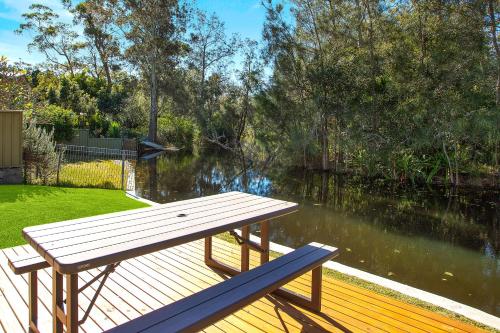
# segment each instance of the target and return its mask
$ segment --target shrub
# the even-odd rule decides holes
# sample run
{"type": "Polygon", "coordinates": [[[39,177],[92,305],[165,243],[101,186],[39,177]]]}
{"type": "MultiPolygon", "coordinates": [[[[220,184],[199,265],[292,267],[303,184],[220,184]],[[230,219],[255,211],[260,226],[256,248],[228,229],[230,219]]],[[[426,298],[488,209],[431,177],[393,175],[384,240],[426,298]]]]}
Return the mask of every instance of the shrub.
{"type": "Polygon", "coordinates": [[[119,123],[115,121],[112,121],[110,124],[108,131],[108,137],[115,138],[120,138],[121,136],[121,127],[119,123]]]}
{"type": "Polygon", "coordinates": [[[109,129],[110,125],[110,121],[105,116],[100,113],[95,113],[90,117],[88,122],[88,126],[90,130],[95,137],[99,137],[104,136],[106,135],[109,129]]]}
{"type": "Polygon", "coordinates": [[[37,123],[45,125],[51,125],[54,131],[53,134],[55,141],[61,141],[65,140],[68,141],[72,139],[74,132],[74,128],[77,124],[77,118],[76,114],[72,111],[55,105],[49,105],[44,107],[37,110],[35,116],[37,123]]]}
{"type": "Polygon", "coordinates": [[[197,132],[196,126],[192,120],[186,117],[176,116],[171,113],[167,113],[158,119],[158,138],[161,144],[172,145],[176,147],[181,148],[187,151],[192,151],[193,149],[194,142],[197,132]]]}
{"type": "Polygon", "coordinates": [[[47,132],[44,128],[38,127],[34,121],[31,121],[24,129],[23,133],[24,137],[23,145],[24,163],[25,178],[28,183],[36,183],[36,179],[40,179],[43,184],[47,184],[57,171],[58,157],[52,131],[47,132]]]}

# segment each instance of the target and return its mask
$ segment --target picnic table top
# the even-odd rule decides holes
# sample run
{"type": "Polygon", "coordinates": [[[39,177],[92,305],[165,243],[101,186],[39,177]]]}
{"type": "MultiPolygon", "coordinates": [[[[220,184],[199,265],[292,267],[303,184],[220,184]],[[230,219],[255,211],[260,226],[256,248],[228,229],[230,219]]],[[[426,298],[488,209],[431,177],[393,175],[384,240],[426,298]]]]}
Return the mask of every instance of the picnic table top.
{"type": "Polygon", "coordinates": [[[295,203],[238,192],[227,193],[174,202],[152,207],[67,221],[23,228],[23,236],[32,247],[52,266],[61,273],[70,274],[110,264],[189,242],[254,223],[275,218],[296,211],[299,206],[295,203]]]}

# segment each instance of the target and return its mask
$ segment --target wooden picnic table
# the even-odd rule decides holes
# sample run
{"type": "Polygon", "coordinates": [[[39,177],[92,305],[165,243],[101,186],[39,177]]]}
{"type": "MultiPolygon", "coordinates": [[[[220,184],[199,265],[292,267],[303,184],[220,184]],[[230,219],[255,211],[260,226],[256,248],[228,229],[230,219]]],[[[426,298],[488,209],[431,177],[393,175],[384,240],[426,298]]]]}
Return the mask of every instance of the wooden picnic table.
{"type": "Polygon", "coordinates": [[[78,293],[102,277],[101,283],[82,320],[86,319],[93,304],[107,277],[121,261],[200,239],[205,237],[205,264],[231,274],[235,274],[249,269],[249,250],[253,249],[261,252],[261,264],[269,261],[269,220],[296,211],[299,206],[295,203],[237,192],[229,192],[221,194],[160,205],[147,208],[25,228],[22,233],[28,243],[46,260],[53,270],[53,333],[62,333],[64,325],[68,333],[77,332],[79,324],[78,303],[78,293]],[[230,267],[213,259],[211,236],[230,230],[241,245],[241,269],[230,267]],[[102,266],[107,266],[98,276],[84,286],[78,287],[78,273],[102,266]],[[261,222],[261,244],[255,244],[249,240],[250,224],[261,222]],[[63,294],[63,276],[66,276],[66,300],[63,294]],[[243,228],[240,235],[231,231],[237,228],[243,228]]]}

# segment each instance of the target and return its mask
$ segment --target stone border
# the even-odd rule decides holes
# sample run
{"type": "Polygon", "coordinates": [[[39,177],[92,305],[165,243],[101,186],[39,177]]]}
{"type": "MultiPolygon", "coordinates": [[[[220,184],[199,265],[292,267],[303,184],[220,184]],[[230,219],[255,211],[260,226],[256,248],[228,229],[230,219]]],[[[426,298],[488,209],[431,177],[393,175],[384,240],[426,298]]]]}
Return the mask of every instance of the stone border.
{"type": "MultiPolygon", "coordinates": [[[[379,276],[357,269],[333,261],[329,261],[322,266],[330,269],[370,282],[431,304],[461,315],[475,321],[491,327],[500,331],[500,318],[492,315],[480,310],[438,295],[422,290],[379,276]]],[[[287,254],[295,249],[288,247],[276,243],[270,242],[270,250],[283,254],[287,254]]],[[[137,196],[134,191],[127,191],[126,195],[134,199],[148,204],[152,206],[157,206],[161,204],[137,196]]],[[[260,238],[254,235],[250,235],[250,238],[253,242],[260,243],[260,238]]],[[[236,233],[241,233],[237,229],[236,233]]]]}

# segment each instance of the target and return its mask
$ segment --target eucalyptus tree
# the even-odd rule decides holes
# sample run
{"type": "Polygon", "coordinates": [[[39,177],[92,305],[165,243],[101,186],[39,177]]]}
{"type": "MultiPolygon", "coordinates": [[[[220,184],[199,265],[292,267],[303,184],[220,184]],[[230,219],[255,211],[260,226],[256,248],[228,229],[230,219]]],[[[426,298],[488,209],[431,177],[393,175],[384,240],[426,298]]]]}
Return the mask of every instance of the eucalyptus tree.
{"type": "Polygon", "coordinates": [[[263,64],[259,56],[259,47],[258,42],[247,38],[243,43],[241,68],[237,72],[241,87],[241,110],[238,117],[237,128],[235,132],[235,143],[241,147],[242,140],[248,121],[248,119],[254,111],[253,96],[261,89],[263,80],[263,73],[264,69],[263,64]]]}
{"type": "Polygon", "coordinates": [[[99,77],[101,67],[103,69],[107,84],[107,89],[110,93],[112,86],[112,75],[111,77],[112,68],[116,63],[120,55],[120,48],[116,30],[114,6],[116,2],[112,0],[108,1],[86,0],[77,4],[72,11],[74,14],[74,20],[76,24],[82,24],[84,29],[83,31],[88,40],[88,45],[90,57],[93,61],[96,73],[99,77]],[[100,62],[100,66],[96,64],[95,58],[96,52],[100,62]]]}
{"type": "Polygon", "coordinates": [[[24,20],[16,31],[16,33],[21,34],[29,31],[33,33],[33,40],[27,45],[30,50],[35,49],[45,55],[47,61],[57,67],[69,72],[73,75],[79,66],[79,57],[81,50],[85,47],[85,43],[80,40],[78,33],[73,30],[71,25],[60,21],[58,14],[54,12],[51,8],[44,5],[35,3],[29,6],[29,12],[22,14],[24,20]]]}
{"type": "Polygon", "coordinates": [[[150,96],[150,107],[148,139],[152,141],[157,141],[157,126],[159,94],[159,81],[162,73],[167,72],[179,64],[182,56],[186,53],[187,47],[183,40],[186,29],[186,23],[188,16],[187,5],[176,0],[119,0],[114,8],[118,11],[117,23],[124,33],[126,43],[124,55],[125,59],[138,69],[148,84],[150,96]]]}
{"type": "Polygon", "coordinates": [[[197,73],[197,78],[194,83],[195,87],[196,103],[196,114],[204,135],[216,136],[216,134],[210,132],[213,111],[207,107],[209,97],[207,91],[209,83],[207,80],[212,75],[221,76],[217,73],[223,74],[231,62],[231,58],[237,53],[240,43],[238,35],[226,36],[224,24],[215,14],[208,16],[205,12],[198,10],[192,23],[190,29],[189,47],[190,49],[188,61],[189,67],[197,73]]]}

